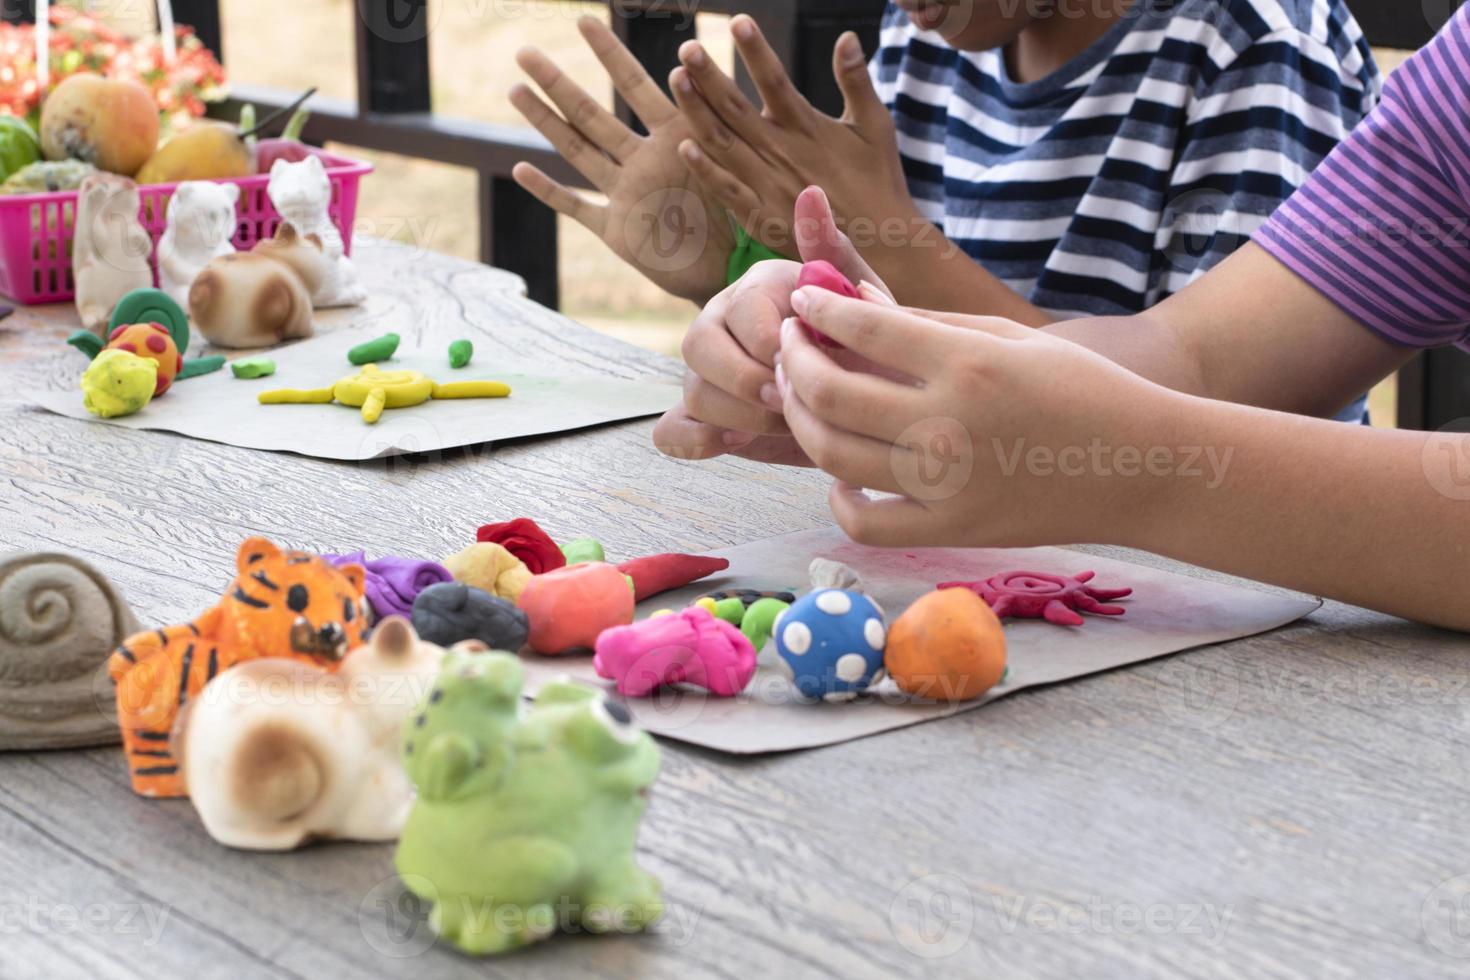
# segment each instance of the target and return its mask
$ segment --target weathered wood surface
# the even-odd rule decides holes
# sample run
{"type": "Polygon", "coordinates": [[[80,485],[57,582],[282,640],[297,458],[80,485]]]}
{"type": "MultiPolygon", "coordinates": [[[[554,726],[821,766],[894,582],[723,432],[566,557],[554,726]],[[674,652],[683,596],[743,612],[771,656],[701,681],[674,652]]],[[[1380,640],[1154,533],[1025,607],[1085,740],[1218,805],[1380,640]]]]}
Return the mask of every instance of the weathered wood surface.
{"type": "MultiPolygon", "coordinates": [[[[279,856],[232,852],[212,843],[185,802],[149,803],[131,795],[117,750],[0,754],[0,977],[576,976],[633,977],[842,976],[1463,977],[1470,968],[1470,784],[1470,646],[1463,638],[1332,604],[1309,620],[1277,633],[1010,698],[974,713],[816,752],[739,761],[670,743],[641,839],[641,860],[665,882],[671,912],[652,936],[561,939],[508,959],[474,963],[445,948],[424,949],[424,925],[400,913],[389,846],[331,845],[279,856]]],[[[649,421],[427,459],[357,465],[251,452],[161,434],[82,424],[25,407],[26,385],[72,386],[82,364],[60,341],[74,321],[70,309],[48,308],[0,320],[0,549],[61,549],[86,556],[114,579],[146,622],[182,619],[215,598],[242,536],[260,531],[295,546],[438,555],[458,548],[482,519],[533,513],[555,532],[596,534],[617,554],[719,547],[826,522],[822,480],[729,460],[694,465],[660,458],[648,447],[649,421]]],[[[632,377],[675,377],[674,364],[593,333],[514,296],[515,280],[490,270],[390,246],[364,246],[359,258],[375,296],[362,316],[385,328],[471,336],[484,363],[500,348],[536,353],[546,364],[632,377]]]]}

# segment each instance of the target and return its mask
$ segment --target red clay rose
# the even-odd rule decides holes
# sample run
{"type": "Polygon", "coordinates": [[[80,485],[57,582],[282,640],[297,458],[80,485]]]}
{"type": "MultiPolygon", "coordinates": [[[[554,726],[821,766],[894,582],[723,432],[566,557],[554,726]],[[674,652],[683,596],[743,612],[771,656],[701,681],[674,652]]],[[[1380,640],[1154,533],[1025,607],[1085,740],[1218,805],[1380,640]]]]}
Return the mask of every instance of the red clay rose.
{"type": "Polygon", "coordinates": [[[499,544],[522,561],[534,576],[565,566],[567,561],[560,548],[531,518],[518,518],[508,522],[485,524],[477,530],[477,541],[499,544]]]}

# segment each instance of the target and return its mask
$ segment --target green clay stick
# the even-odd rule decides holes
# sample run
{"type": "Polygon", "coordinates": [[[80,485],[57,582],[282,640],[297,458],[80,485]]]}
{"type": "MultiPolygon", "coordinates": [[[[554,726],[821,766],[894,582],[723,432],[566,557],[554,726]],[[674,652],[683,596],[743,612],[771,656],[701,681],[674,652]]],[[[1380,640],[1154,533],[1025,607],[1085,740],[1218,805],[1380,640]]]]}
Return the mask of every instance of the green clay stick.
{"type": "Polygon", "coordinates": [[[350,363],[359,366],[384,360],[390,359],[396,351],[400,341],[399,335],[395,333],[389,333],[382,336],[355,346],[349,350],[347,356],[350,363]]]}
{"type": "Polygon", "coordinates": [[[273,375],[277,369],[274,361],[265,357],[249,357],[231,362],[231,369],[235,377],[241,379],[257,379],[273,375]]]}
{"type": "Polygon", "coordinates": [[[180,381],[218,371],[225,365],[226,359],[221,355],[212,355],[208,356],[185,360],[182,367],[175,376],[175,381],[180,381]]]}
{"type": "Polygon", "coordinates": [[[758,600],[747,609],[741,624],[741,630],[757,651],[762,650],[773,631],[776,620],[790,605],[776,598],[766,597],[758,600]]]}
{"type": "Polygon", "coordinates": [[[460,339],[452,342],[448,349],[449,359],[451,367],[456,369],[465,367],[469,364],[473,356],[473,344],[468,339],[460,339]]]}

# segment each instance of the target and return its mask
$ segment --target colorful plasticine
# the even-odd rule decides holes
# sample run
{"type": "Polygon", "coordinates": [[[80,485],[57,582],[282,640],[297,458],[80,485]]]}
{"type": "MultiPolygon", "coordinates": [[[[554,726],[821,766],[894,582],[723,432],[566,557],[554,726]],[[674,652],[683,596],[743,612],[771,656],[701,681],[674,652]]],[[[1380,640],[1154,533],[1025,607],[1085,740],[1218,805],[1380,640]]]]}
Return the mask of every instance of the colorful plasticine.
{"type": "Polygon", "coordinates": [[[975,592],[983,598],[1000,618],[1043,618],[1056,625],[1081,626],[1085,622],[1077,611],[1107,616],[1121,616],[1127,611],[1122,607],[1105,603],[1131,595],[1132,588],[1104,589],[1087,586],[1096,573],[1085,571],[1073,577],[1031,572],[1004,572],[982,581],[940,583],[938,589],[965,588],[975,592]]]}
{"type": "Polygon", "coordinates": [[[160,324],[151,322],[120,325],[110,332],[105,350],[121,350],[154,361],[157,366],[156,382],[153,397],[158,397],[166,393],[183,364],[182,358],[167,328],[160,324]]]}
{"type": "Polygon", "coordinates": [[[233,375],[239,379],[257,379],[273,375],[276,371],[276,363],[268,357],[257,356],[234,360],[230,365],[233,375]]]}
{"type": "Polygon", "coordinates": [[[756,669],[757,651],[740,629],[696,606],[680,612],[602,631],[596,641],[593,665],[599,676],[615,681],[617,692],[627,697],[645,697],[662,686],[683,683],[703,688],[718,697],[733,697],[745,689],[756,669]]]}
{"type": "Polygon", "coordinates": [[[727,559],[708,556],[669,553],[635,559],[618,564],[617,569],[631,578],[636,601],[640,601],[667,591],[684,586],[730,567],[727,559]]]}
{"type": "Polygon", "coordinates": [[[152,322],[161,324],[166,328],[174,342],[177,351],[181,354],[188,350],[191,338],[187,314],[180,304],[162,290],[150,287],[132,290],[121,297],[111,312],[108,328],[109,333],[124,325],[152,322]]]}
{"type": "Polygon", "coordinates": [[[403,725],[419,711],[446,653],[440,646],[420,640],[404,619],[390,616],[375,629],[368,644],[350,652],[335,672],[301,661],[271,658],[253,659],[212,679],[182,720],[175,740],[190,799],[210,836],[225,846],[255,850],[288,850],[317,839],[391,841],[400,835],[413,801],[413,789],[399,756],[403,725]]]}
{"type": "Polygon", "coordinates": [[[534,703],[522,713],[523,668],[516,657],[501,653],[470,655],[450,652],[422,713],[405,729],[402,759],[418,793],[394,859],[405,887],[434,906],[427,920],[435,932],[469,955],[503,953],[550,937],[562,916],[591,932],[626,932],[647,927],[662,915],[659,882],[635,863],[635,844],[649,788],[657,777],[660,753],[650,737],[631,726],[627,706],[605,702],[597,691],[565,680],[543,684],[534,703]]]}
{"type": "Polygon", "coordinates": [[[888,674],[903,691],[924,698],[947,701],[961,701],[976,698],[1001,681],[1006,669],[1006,638],[998,617],[978,594],[966,588],[947,588],[928,593],[916,601],[895,620],[888,631],[884,662],[888,674]]]}
{"type": "Polygon", "coordinates": [[[175,378],[175,382],[212,373],[223,368],[226,362],[225,356],[219,355],[211,355],[203,357],[184,360],[183,364],[175,378]]]}
{"type": "Polygon", "coordinates": [[[446,646],[466,640],[477,640],[491,649],[516,652],[524,646],[529,634],[528,616],[512,602],[459,582],[431,585],[419,595],[413,604],[412,620],[415,628],[423,638],[446,646]]]}
{"type": "Polygon", "coordinates": [[[361,366],[392,358],[400,343],[400,336],[391,332],[372,340],[354,346],[347,352],[347,358],[352,365],[361,366]]]}
{"type": "MultiPolygon", "coordinates": [[[[834,265],[824,260],[815,260],[804,264],[799,273],[797,289],[812,286],[836,293],[851,298],[860,298],[859,290],[834,265]]],[[[820,346],[841,350],[842,345],[811,326],[803,320],[799,320],[800,324],[820,346]]]]}
{"type": "Polygon", "coordinates": [[[478,542],[447,558],[442,563],[451,573],[455,580],[515,603],[532,574],[525,564],[501,544],[490,542],[478,542]]]}
{"type": "Polygon", "coordinates": [[[463,368],[471,362],[473,355],[473,343],[466,339],[459,339],[454,341],[449,345],[448,354],[450,366],[455,369],[463,368]]]}
{"type": "Polygon", "coordinates": [[[390,556],[367,560],[363,551],[339,555],[327,554],[321,556],[336,567],[352,564],[361,565],[366,570],[365,593],[375,621],[393,615],[408,617],[412,612],[416,598],[423,591],[434,584],[453,582],[453,574],[442,565],[428,561],[390,556]]]}
{"type": "Polygon", "coordinates": [[[483,543],[493,543],[501,545],[523,562],[532,575],[537,575],[565,566],[568,562],[562,550],[548,534],[532,519],[521,517],[510,521],[484,524],[477,529],[476,540],[483,543]]]}
{"type": "Polygon", "coordinates": [[[88,412],[102,418],[127,416],[138,412],[150,402],[157,387],[157,362],[122,350],[105,350],[94,359],[81,376],[80,387],[84,397],[84,406],[88,412]]]}
{"type": "Polygon", "coordinates": [[[529,646],[539,654],[553,655],[579,649],[592,649],[603,630],[633,622],[634,597],[622,573],[616,567],[603,563],[592,562],[565,567],[531,577],[520,594],[518,605],[527,613],[530,623],[529,646]]]}
{"type": "Polygon", "coordinates": [[[606,561],[605,551],[601,543],[591,538],[584,537],[575,539],[560,546],[566,564],[575,564],[592,561],[606,561]]]}
{"type": "Polygon", "coordinates": [[[849,701],[883,678],[883,654],[886,637],[882,612],[871,599],[860,593],[834,589],[816,590],[800,598],[775,621],[776,649],[785,673],[803,696],[831,701],[849,701]]]}
{"type": "Polygon", "coordinates": [[[509,396],[511,389],[506,384],[494,381],[472,381],[438,384],[417,371],[383,371],[374,363],[365,364],[360,373],[340,380],[331,388],[302,390],[278,389],[262,392],[258,396],[259,404],[322,404],[334,402],[360,409],[363,420],[370,425],[376,423],[385,409],[411,407],[432,399],[496,398],[509,396]]]}
{"type": "Polygon", "coordinates": [[[237,553],[237,575],[218,604],[190,622],[137,633],[116,647],[107,664],[115,685],[118,717],[134,792],[147,797],[183,796],[184,788],[168,740],[179,710],[219,673],[241,662],[262,657],[291,657],[331,668],[364,639],[368,619],[362,566],[348,565],[339,570],[315,555],[280,549],[261,536],[244,540],[237,553]]]}

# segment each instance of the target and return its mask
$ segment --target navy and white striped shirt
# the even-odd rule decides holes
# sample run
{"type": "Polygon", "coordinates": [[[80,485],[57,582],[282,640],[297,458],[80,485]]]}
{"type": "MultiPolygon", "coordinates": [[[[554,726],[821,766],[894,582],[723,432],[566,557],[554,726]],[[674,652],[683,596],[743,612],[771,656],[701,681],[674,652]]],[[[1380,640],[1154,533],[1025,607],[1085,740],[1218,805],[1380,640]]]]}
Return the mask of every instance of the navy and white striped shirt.
{"type": "Polygon", "coordinates": [[[972,257],[1034,305],[1060,316],[1130,314],[1146,310],[1191,281],[1243,244],[1376,103],[1380,80],[1369,47],[1343,0],[1141,0],[1084,53],[1046,79],[1024,84],[1010,80],[1003,51],[958,52],[937,35],[915,29],[901,9],[890,6],[872,68],[879,92],[895,116],[908,185],[921,211],[972,257]]]}

